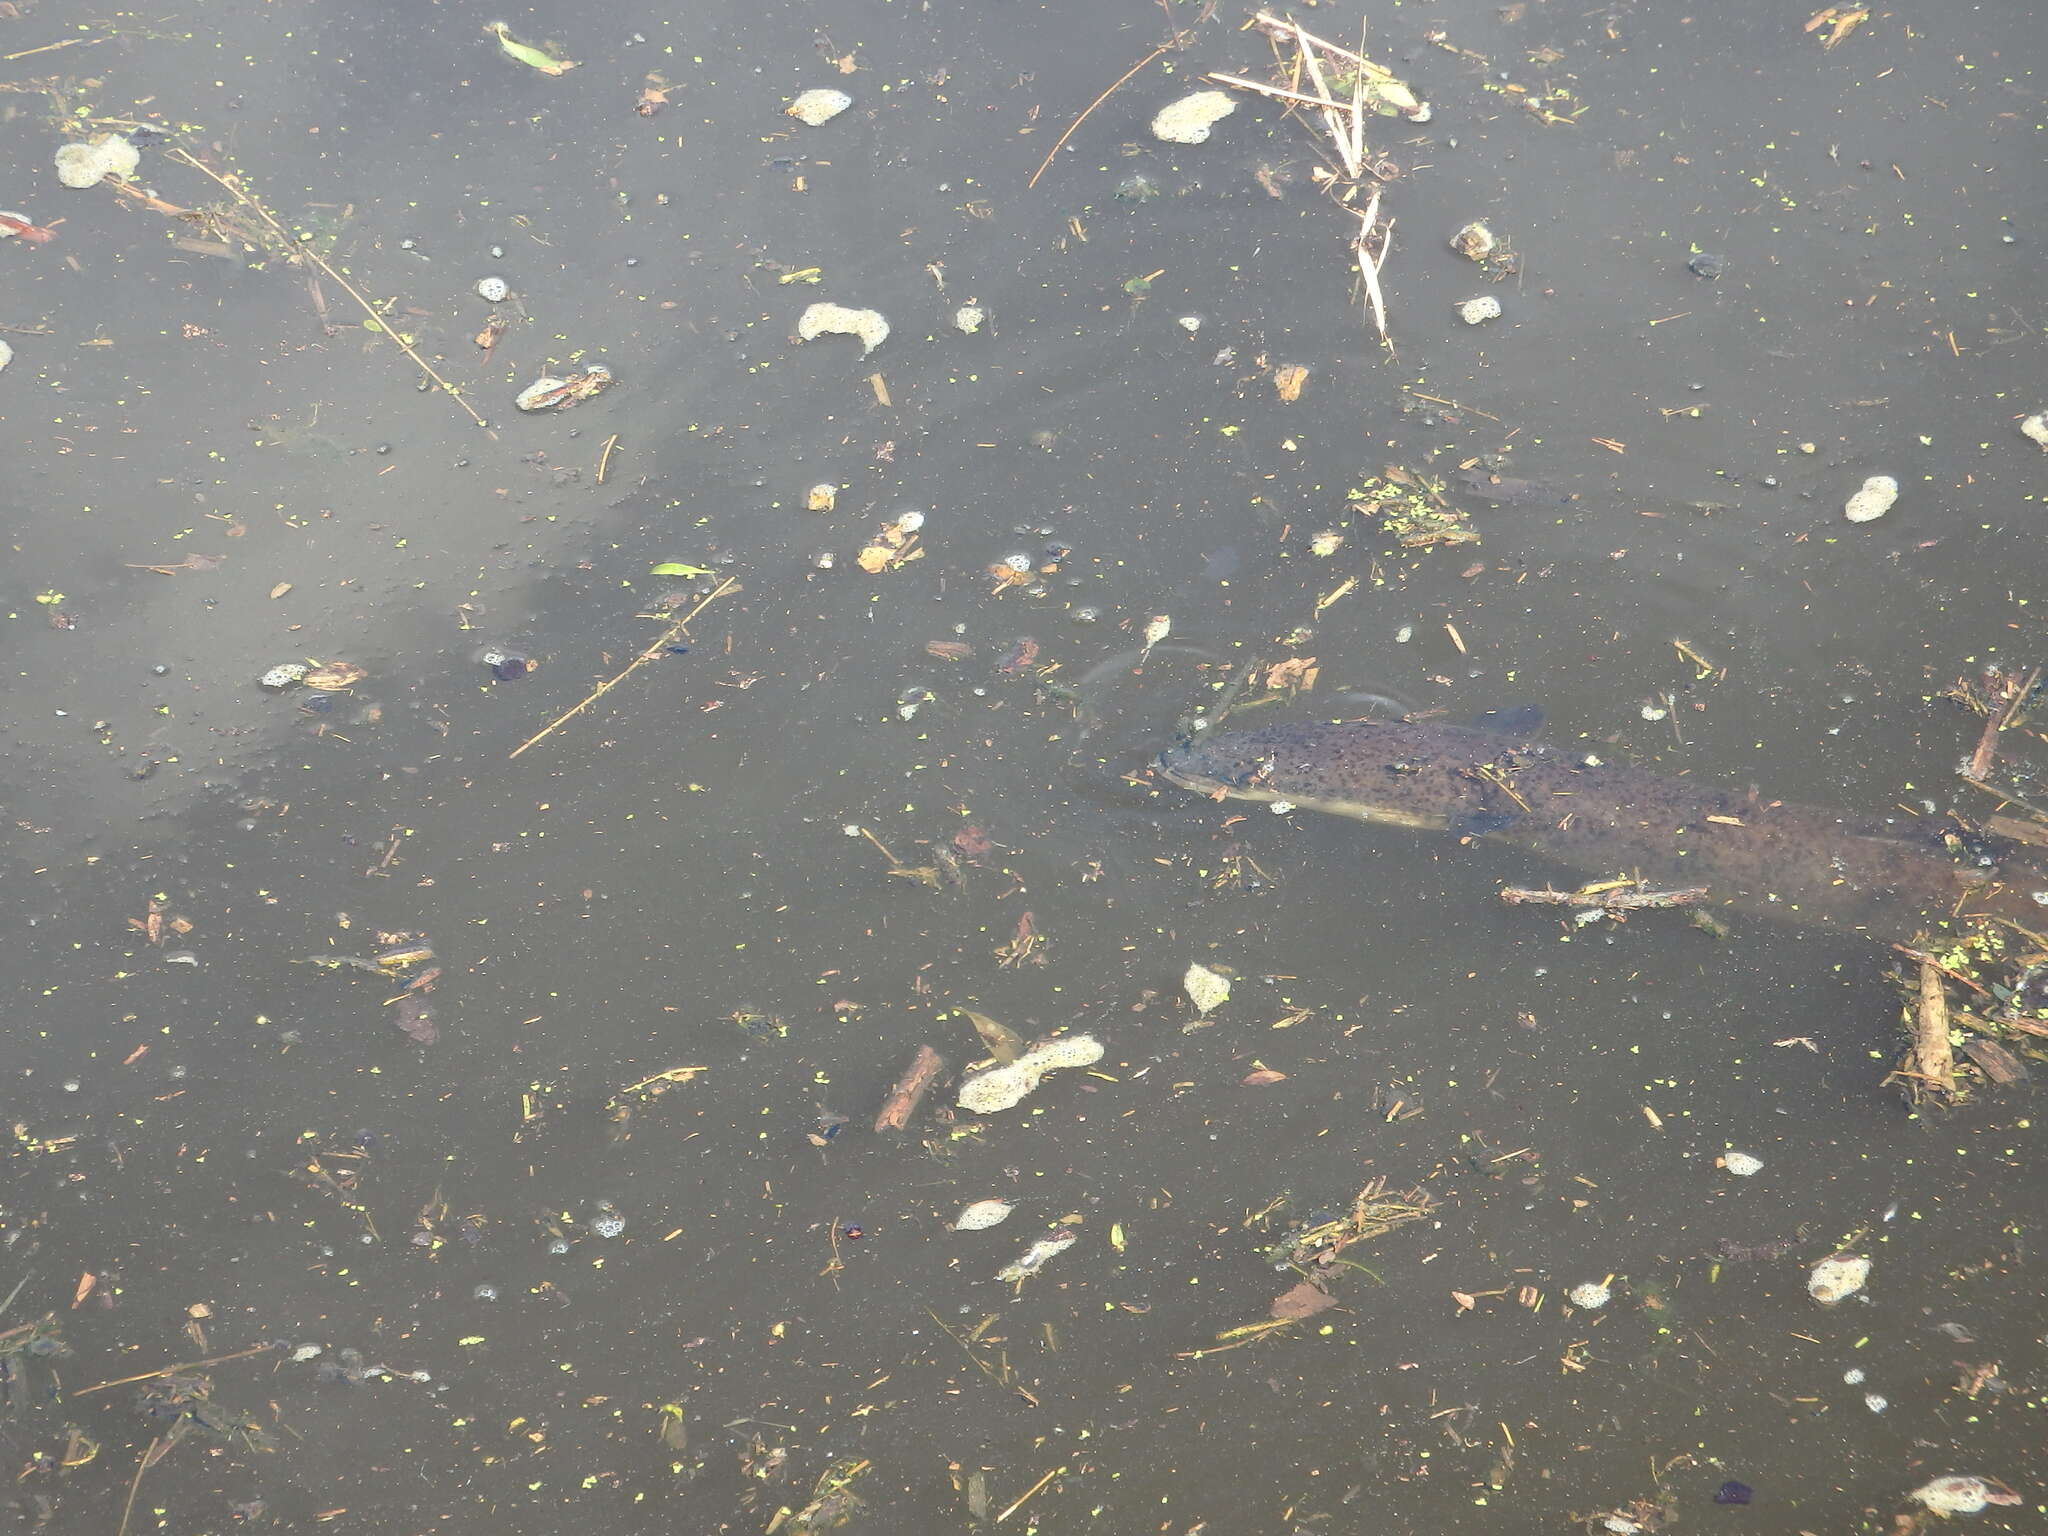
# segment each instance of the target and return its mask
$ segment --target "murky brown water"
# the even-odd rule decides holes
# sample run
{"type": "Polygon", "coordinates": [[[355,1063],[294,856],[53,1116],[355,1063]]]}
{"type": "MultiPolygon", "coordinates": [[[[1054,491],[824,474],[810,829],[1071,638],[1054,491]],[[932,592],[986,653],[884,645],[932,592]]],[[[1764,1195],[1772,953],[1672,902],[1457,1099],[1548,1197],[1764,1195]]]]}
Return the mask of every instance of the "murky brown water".
{"type": "MultiPolygon", "coordinates": [[[[19,1520],[115,1531],[139,1461],[182,1421],[105,1382],[274,1344],[208,1368],[214,1399],[277,1449],[192,1427],[135,1486],[129,1529],[220,1530],[240,1519],[408,1530],[766,1531],[835,1469],[864,1464],[856,1529],[1110,1532],[1556,1530],[1607,1511],[1728,1528],[1891,1531],[1911,1489],[1949,1471],[2000,1479],[2026,1498],[1975,1523],[2019,1530],[2040,1514],[2044,1324],[2033,1276],[2041,1151],[2024,1087],[1925,1121],[1879,1086],[1899,1043],[1886,954],[1856,937],[1746,925],[1721,942],[1658,914],[1579,931],[1495,895],[1553,872],[1523,855],[1192,800],[1141,772],[1203,690],[1245,660],[1314,655],[1323,698],[1357,690],[1459,715],[1537,702],[1554,736],[1676,772],[1864,810],[1950,801],[1977,722],[1933,695],[1986,662],[2036,659],[2040,456],[2014,425],[2041,404],[2033,177],[2043,110],[2024,7],[1877,17],[1829,53],[1778,5],[1375,9],[1370,47],[1435,104],[1426,129],[1388,120],[1392,357],[1361,323],[1309,130],[1248,103],[1200,149],[1156,145],[1144,122],[1208,68],[1262,72],[1267,50],[1224,13],[1105,102],[1032,190],[1025,182],[1075,114],[1166,35],[1163,14],[1010,4],[959,11],[834,0],[812,7],[515,12],[511,30],[583,62],[551,79],[501,57],[472,4],[412,25],[287,2],[146,27],[29,8],[0,27],[9,70],[0,199],[58,237],[0,243],[13,702],[5,733],[12,1034],[1,1329],[55,1314],[70,1357],[31,1361],[7,1436],[19,1520]],[[238,170],[476,401],[490,432],[432,393],[331,285],[237,251],[109,192],[56,186],[57,115],[153,122],[140,179],[180,206],[220,197],[168,147],[238,170]],[[1089,1029],[1108,1054],[1000,1116],[948,1118],[935,1094],[902,1136],[868,1126],[920,1043],[965,1066],[981,1054],[963,1007],[1034,1034],[1089,1029]],[[1485,453],[1555,497],[1471,509],[1478,546],[1394,552],[1344,507],[1344,490],[1394,464],[1446,476],[1485,453]],[[1429,1218],[1345,1251],[1331,1310],[1268,1337],[1231,1336],[1297,1281],[1267,1250],[1377,1180],[1433,1198],[1429,1218]],[[377,954],[384,933],[432,943],[436,1044],[396,1028],[399,980],[306,961],[377,954]],[[662,635],[659,605],[729,576],[687,637],[515,761],[507,754],[662,635]],[[574,412],[521,418],[509,400],[532,377],[596,360],[620,382],[574,412]],[[1494,289],[1444,242],[1474,216],[1512,238],[1525,271],[1494,289]],[[1876,1260],[1867,1294],[1828,1311],[1804,1294],[1808,1268],[1845,1244],[1876,1260]],[[889,341],[789,340],[815,299],[881,309],[889,341]],[[870,577],[854,552],[901,510],[924,511],[923,558],[870,577]],[[309,658],[364,665],[353,693],[263,692],[258,673],[309,658]],[[1190,961],[1234,970],[1235,994],[1198,1029],[1179,992],[1190,961]],[[476,279],[497,272],[522,318],[482,361],[476,279]],[[807,85],[843,85],[855,108],[817,131],[778,115],[807,85]],[[1019,1290],[992,1277],[1056,1224],[1080,1237],[1019,1290]],[[1841,499],[1877,472],[1903,486],[1886,520],[1850,527],[1841,499]],[[704,1070],[617,1121],[620,1089],[680,1065],[704,1070]],[[1016,553],[1058,570],[998,594],[987,567],[1016,553]],[[1018,1202],[993,1232],[947,1230],[961,1204],[1018,1202]],[[1504,87],[1566,88],[1552,127],[1504,87]],[[1450,307],[1486,290],[1506,313],[1470,330],[1450,307]],[[540,663],[503,682],[476,658],[494,645],[540,663]],[[891,876],[921,866],[959,849],[961,884],[891,876]],[[1157,614],[1173,634],[1136,675],[1130,655],[1157,614]],[[1312,370],[1298,404],[1275,398],[1278,364],[1312,370]],[[1612,1279],[1605,1309],[1570,1309],[1570,1286],[1612,1279]],[[1714,1167],[1730,1147],[1763,1159],[1746,1181],[1714,1167]],[[1217,888],[1233,852],[1265,875],[1217,888]]],[[[1349,39],[1357,13],[1318,6],[1309,24],[1349,39]]]]}

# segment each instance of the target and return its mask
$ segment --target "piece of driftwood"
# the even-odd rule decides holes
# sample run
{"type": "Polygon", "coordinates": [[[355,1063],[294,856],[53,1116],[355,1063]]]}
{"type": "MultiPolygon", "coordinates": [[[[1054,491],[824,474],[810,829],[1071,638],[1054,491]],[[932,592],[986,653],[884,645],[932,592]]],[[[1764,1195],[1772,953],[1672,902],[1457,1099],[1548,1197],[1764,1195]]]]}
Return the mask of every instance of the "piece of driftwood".
{"type": "Polygon", "coordinates": [[[1693,887],[1653,890],[1630,886],[1618,886],[1609,888],[1590,888],[1572,891],[1513,887],[1502,888],[1501,899],[1508,904],[1543,904],[1575,906],[1605,910],[1633,910],[1683,907],[1703,901],[1710,896],[1710,887],[1693,887]]]}
{"type": "Polygon", "coordinates": [[[1933,962],[1922,961],[1919,971],[1919,994],[1913,1050],[1913,1071],[1921,1090],[1952,1094],[1954,1090],[1954,1062],[1950,1039],[1950,1016],[1943,973],[1933,962]]]}
{"type": "Polygon", "coordinates": [[[945,1059],[929,1045],[920,1045],[911,1063],[889,1091],[874,1121],[875,1131],[905,1129],[925,1094],[945,1067],[945,1059]]]}

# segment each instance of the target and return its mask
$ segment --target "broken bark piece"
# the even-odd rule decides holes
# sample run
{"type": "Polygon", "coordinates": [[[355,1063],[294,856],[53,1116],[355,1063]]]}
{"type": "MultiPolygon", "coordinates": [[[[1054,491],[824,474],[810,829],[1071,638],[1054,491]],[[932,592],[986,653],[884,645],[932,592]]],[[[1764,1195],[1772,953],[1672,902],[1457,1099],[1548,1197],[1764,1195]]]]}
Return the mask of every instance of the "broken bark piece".
{"type": "Polygon", "coordinates": [[[1922,961],[1919,972],[1919,1001],[1913,1051],[1913,1069],[1923,1091],[1937,1091],[1951,1095],[1954,1090],[1954,1060],[1949,1038],[1950,1016],[1941,969],[1931,962],[1922,961]]]}
{"type": "Polygon", "coordinates": [[[933,1082],[945,1067],[944,1059],[930,1045],[920,1045],[910,1065],[891,1088],[874,1121],[875,1131],[904,1129],[933,1082]]]}
{"type": "Polygon", "coordinates": [[[1963,1043],[1962,1050],[1979,1069],[1993,1082],[2001,1086],[2028,1080],[2030,1071],[2022,1060],[2000,1043],[1984,1038],[1970,1038],[1963,1043]]]}

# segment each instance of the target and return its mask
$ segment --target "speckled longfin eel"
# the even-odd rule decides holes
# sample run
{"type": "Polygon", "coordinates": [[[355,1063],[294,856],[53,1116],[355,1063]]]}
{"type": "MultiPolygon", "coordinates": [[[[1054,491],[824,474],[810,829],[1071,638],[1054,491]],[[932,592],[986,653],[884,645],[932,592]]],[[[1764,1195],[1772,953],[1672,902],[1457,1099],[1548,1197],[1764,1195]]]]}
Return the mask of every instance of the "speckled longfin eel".
{"type": "Polygon", "coordinates": [[[1970,869],[1952,857],[1933,826],[1902,814],[1895,820],[1858,817],[1603,763],[1587,754],[1476,729],[1432,723],[1290,723],[1190,741],[1161,755],[1159,772],[1176,785],[1211,797],[1277,802],[1365,821],[1464,834],[1529,849],[1596,876],[1639,876],[1654,885],[1707,886],[1711,903],[1797,922],[1823,923],[1900,941],[1955,914],[1991,914],[2038,929],[2048,918],[2033,893],[2048,890],[2048,876],[2032,851],[2008,842],[1991,844],[1989,865],[1970,869]]]}

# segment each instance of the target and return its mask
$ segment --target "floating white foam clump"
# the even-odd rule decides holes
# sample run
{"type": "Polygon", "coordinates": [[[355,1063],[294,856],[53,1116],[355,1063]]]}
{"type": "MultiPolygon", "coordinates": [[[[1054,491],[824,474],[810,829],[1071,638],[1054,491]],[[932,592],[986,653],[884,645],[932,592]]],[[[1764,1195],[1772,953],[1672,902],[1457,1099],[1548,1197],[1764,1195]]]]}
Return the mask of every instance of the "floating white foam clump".
{"type": "Polygon", "coordinates": [[[992,1113],[1012,1107],[1036,1089],[1048,1071],[1090,1065],[1102,1059],[1105,1047],[1091,1035],[1077,1034],[1035,1043],[1015,1060],[968,1073],[959,1085],[957,1100],[959,1107],[978,1113],[992,1113]]]}
{"type": "Polygon", "coordinates": [[[2012,1491],[1978,1476],[1951,1474],[1936,1479],[1914,1490],[1911,1497],[1936,1514],[1944,1516],[1979,1514],[1990,1505],[2021,1505],[2024,1500],[2012,1491]]]}
{"type": "Polygon", "coordinates": [[[1812,1269],[1807,1288],[1814,1299],[1824,1305],[1832,1306],[1862,1290],[1871,1272],[1871,1261],[1867,1256],[1844,1253],[1823,1260],[1812,1269]]]}
{"type": "Polygon", "coordinates": [[[999,1198],[991,1198],[970,1203],[963,1208],[951,1225],[953,1230],[960,1231],[984,1230],[1000,1224],[1014,1212],[1014,1202],[999,1198]]]}
{"type": "Polygon", "coordinates": [[[124,179],[132,177],[139,166],[140,151],[122,135],[110,134],[96,142],[71,142],[60,147],[55,154],[55,164],[60,181],[66,188],[81,189],[97,185],[108,173],[124,179]]]}
{"type": "Polygon", "coordinates": [[[1849,497],[1844,505],[1844,514],[1849,522],[1859,523],[1875,520],[1886,514],[1898,500],[1899,486],[1895,478],[1883,475],[1869,477],[1858,491],[1849,497]]]}
{"type": "Polygon", "coordinates": [[[1194,145],[1206,142],[1215,123],[1232,114],[1237,106],[1235,99],[1223,91],[1208,90],[1194,93],[1164,107],[1152,118],[1151,129],[1155,137],[1165,142],[1194,145]]]}
{"type": "Polygon", "coordinates": [[[786,114],[812,127],[821,126],[842,113],[852,105],[852,99],[847,93],[835,89],[817,88],[804,91],[785,110],[786,114]]]}
{"type": "Polygon", "coordinates": [[[871,309],[857,309],[829,302],[811,304],[799,318],[797,332],[800,339],[807,341],[828,334],[850,335],[862,340],[865,355],[873,352],[890,334],[889,322],[879,312],[871,309]]]}

